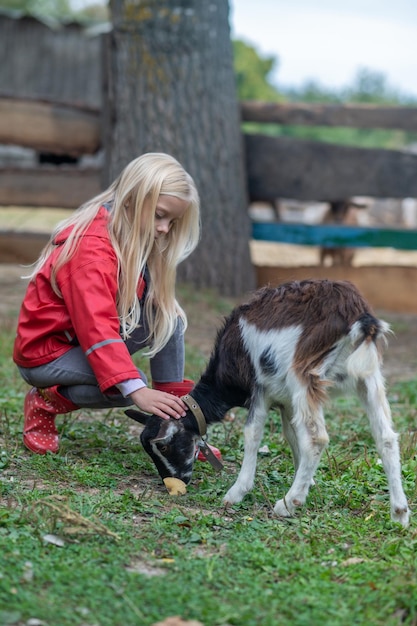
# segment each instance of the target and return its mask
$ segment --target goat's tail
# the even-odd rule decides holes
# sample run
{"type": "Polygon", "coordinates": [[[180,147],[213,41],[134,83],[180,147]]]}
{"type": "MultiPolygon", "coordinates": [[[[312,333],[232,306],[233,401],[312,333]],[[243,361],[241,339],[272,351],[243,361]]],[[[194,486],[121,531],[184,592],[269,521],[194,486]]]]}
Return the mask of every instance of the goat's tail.
{"type": "Polygon", "coordinates": [[[381,343],[386,344],[386,336],[390,331],[389,324],[370,315],[366,314],[353,324],[349,334],[352,344],[356,347],[347,359],[347,370],[349,375],[356,379],[368,377],[376,372],[380,369],[381,361],[381,343]]]}

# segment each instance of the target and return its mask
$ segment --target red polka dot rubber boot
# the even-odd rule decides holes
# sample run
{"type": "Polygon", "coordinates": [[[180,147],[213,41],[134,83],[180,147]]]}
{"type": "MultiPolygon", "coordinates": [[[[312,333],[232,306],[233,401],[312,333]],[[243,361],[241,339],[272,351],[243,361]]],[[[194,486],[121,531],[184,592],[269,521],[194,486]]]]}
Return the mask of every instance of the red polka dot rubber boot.
{"type": "Polygon", "coordinates": [[[24,414],[23,443],[28,449],[37,454],[57,453],[59,449],[59,438],[54,419],[56,415],[68,413],[79,408],[71,402],[58,393],[58,386],[41,389],[33,388],[27,393],[24,404],[24,414]]]}
{"type": "MultiPolygon", "coordinates": [[[[155,382],[154,381],[152,385],[154,389],[175,395],[180,397],[189,393],[193,389],[195,382],[189,379],[185,379],[181,382],[171,382],[165,383],[155,382]]],[[[204,461],[208,460],[198,446],[196,451],[197,457],[196,455],[197,460],[204,461]]],[[[208,445],[208,446],[215,456],[220,460],[222,459],[220,451],[214,446],[208,445]]]]}

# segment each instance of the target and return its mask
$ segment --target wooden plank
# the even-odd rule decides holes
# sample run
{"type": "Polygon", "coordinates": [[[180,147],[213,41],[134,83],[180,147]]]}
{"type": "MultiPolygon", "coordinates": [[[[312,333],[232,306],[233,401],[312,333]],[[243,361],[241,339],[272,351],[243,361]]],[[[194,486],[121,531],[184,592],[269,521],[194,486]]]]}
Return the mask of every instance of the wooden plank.
{"type": "Polygon", "coordinates": [[[357,195],[398,198],[409,197],[417,197],[417,155],[390,150],[363,149],[288,138],[245,133],[244,136],[249,197],[251,201],[272,201],[278,198],[292,198],[301,200],[330,201],[342,200],[357,195]]]}
{"type": "Polygon", "coordinates": [[[354,283],[374,308],[387,311],[417,314],[417,291],[410,286],[417,285],[417,267],[392,266],[330,267],[311,266],[305,267],[279,267],[259,266],[255,267],[258,287],[266,285],[276,285],[291,280],[302,280],[308,278],[326,278],[332,280],[348,280],[354,283]]]}
{"type": "Polygon", "coordinates": [[[96,153],[100,146],[100,119],[99,112],[86,107],[67,106],[63,104],[37,101],[30,99],[23,99],[0,97],[0,144],[13,144],[31,148],[37,151],[76,156],[96,153]]]}
{"type": "Polygon", "coordinates": [[[362,128],[382,128],[397,129],[414,132],[417,128],[417,107],[384,107],[380,106],[351,104],[342,105],[294,103],[289,104],[283,103],[274,103],[254,101],[242,101],[241,106],[241,113],[242,121],[268,123],[274,123],[286,125],[331,126],[362,128]]]}
{"type": "Polygon", "coordinates": [[[100,178],[101,170],[93,168],[82,169],[68,166],[52,167],[43,166],[38,168],[0,168],[0,205],[6,206],[10,205],[21,206],[69,208],[75,209],[90,198],[101,192],[100,178]]]}
{"type": "Polygon", "coordinates": [[[314,224],[271,222],[273,223],[252,222],[252,238],[257,240],[330,247],[390,247],[405,250],[417,250],[417,231],[403,229],[383,228],[374,228],[354,226],[342,226],[334,224],[314,224]]]}
{"type": "Polygon", "coordinates": [[[0,263],[11,263],[16,264],[29,265],[35,262],[39,256],[41,251],[49,239],[51,233],[37,233],[20,231],[6,230],[0,230],[0,263]]]}

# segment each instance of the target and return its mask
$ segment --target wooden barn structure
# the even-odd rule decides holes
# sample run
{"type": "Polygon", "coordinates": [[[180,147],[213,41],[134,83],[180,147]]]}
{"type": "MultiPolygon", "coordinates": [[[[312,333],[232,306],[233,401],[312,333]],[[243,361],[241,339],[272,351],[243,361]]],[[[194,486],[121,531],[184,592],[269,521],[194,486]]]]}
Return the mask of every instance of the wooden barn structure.
{"type": "Polygon", "coordinates": [[[98,112],[101,105],[102,96],[99,31],[86,29],[76,22],[65,25],[54,22],[45,22],[30,16],[15,17],[2,13],[0,17],[0,49],[1,59],[8,61],[0,64],[0,92],[2,96],[8,96],[66,103],[92,108],[98,112]]]}
{"type": "MultiPolygon", "coordinates": [[[[107,27],[90,31],[77,24],[60,25],[48,24],[29,17],[14,17],[2,14],[0,18],[0,55],[8,61],[0,66],[0,146],[15,146],[29,151],[30,157],[12,160],[0,153],[0,206],[59,207],[73,209],[101,190],[100,152],[104,147],[101,129],[102,99],[102,33],[107,27]]],[[[272,202],[279,197],[331,202],[357,195],[397,198],[410,196],[417,199],[417,155],[398,151],[363,149],[245,133],[246,170],[250,200],[272,202]]],[[[402,107],[284,105],[250,102],[243,102],[242,121],[300,125],[348,126],[360,128],[392,128],[417,131],[417,109],[402,107]]],[[[357,284],[377,307],[417,313],[417,297],[410,285],[417,283],[417,267],[281,268],[257,267],[258,284],[314,275],[349,279],[357,284]],[[384,295],[389,292],[389,303],[384,295]]],[[[417,250],[417,232],[398,228],[382,229],[341,226],[311,226],[278,222],[253,223],[253,239],[311,245],[391,247],[406,250],[417,250]]],[[[41,236],[32,237],[32,249],[23,233],[3,232],[0,241],[3,261],[18,256],[21,262],[30,262],[44,241],[41,236]]]]}

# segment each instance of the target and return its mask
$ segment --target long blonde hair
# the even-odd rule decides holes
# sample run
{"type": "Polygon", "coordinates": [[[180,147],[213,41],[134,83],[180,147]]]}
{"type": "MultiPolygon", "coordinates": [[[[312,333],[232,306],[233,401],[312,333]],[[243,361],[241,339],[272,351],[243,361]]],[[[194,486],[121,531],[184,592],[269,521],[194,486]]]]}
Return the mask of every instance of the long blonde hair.
{"type": "Polygon", "coordinates": [[[55,248],[54,240],[58,234],[68,227],[73,227],[52,270],[51,280],[54,291],[60,295],[56,280],[57,273],[76,251],[78,239],[87,229],[104,203],[110,203],[108,232],[118,259],[118,287],[117,306],[122,335],[126,339],[140,322],[141,309],[137,294],[138,282],[147,265],[150,279],[144,306],[149,328],[149,345],[148,356],[153,356],[164,346],[172,335],[180,318],[186,330],[187,321],[185,313],[176,300],[175,293],[176,267],[197,247],[200,231],[199,196],[193,180],[176,159],[164,153],[147,153],[130,162],[115,181],[104,191],[83,205],[70,217],[57,225],[30,276],[32,280],[55,248]],[[154,226],[156,205],[161,194],[173,196],[187,202],[185,214],[173,223],[162,244],[154,240],[154,226]]]}

